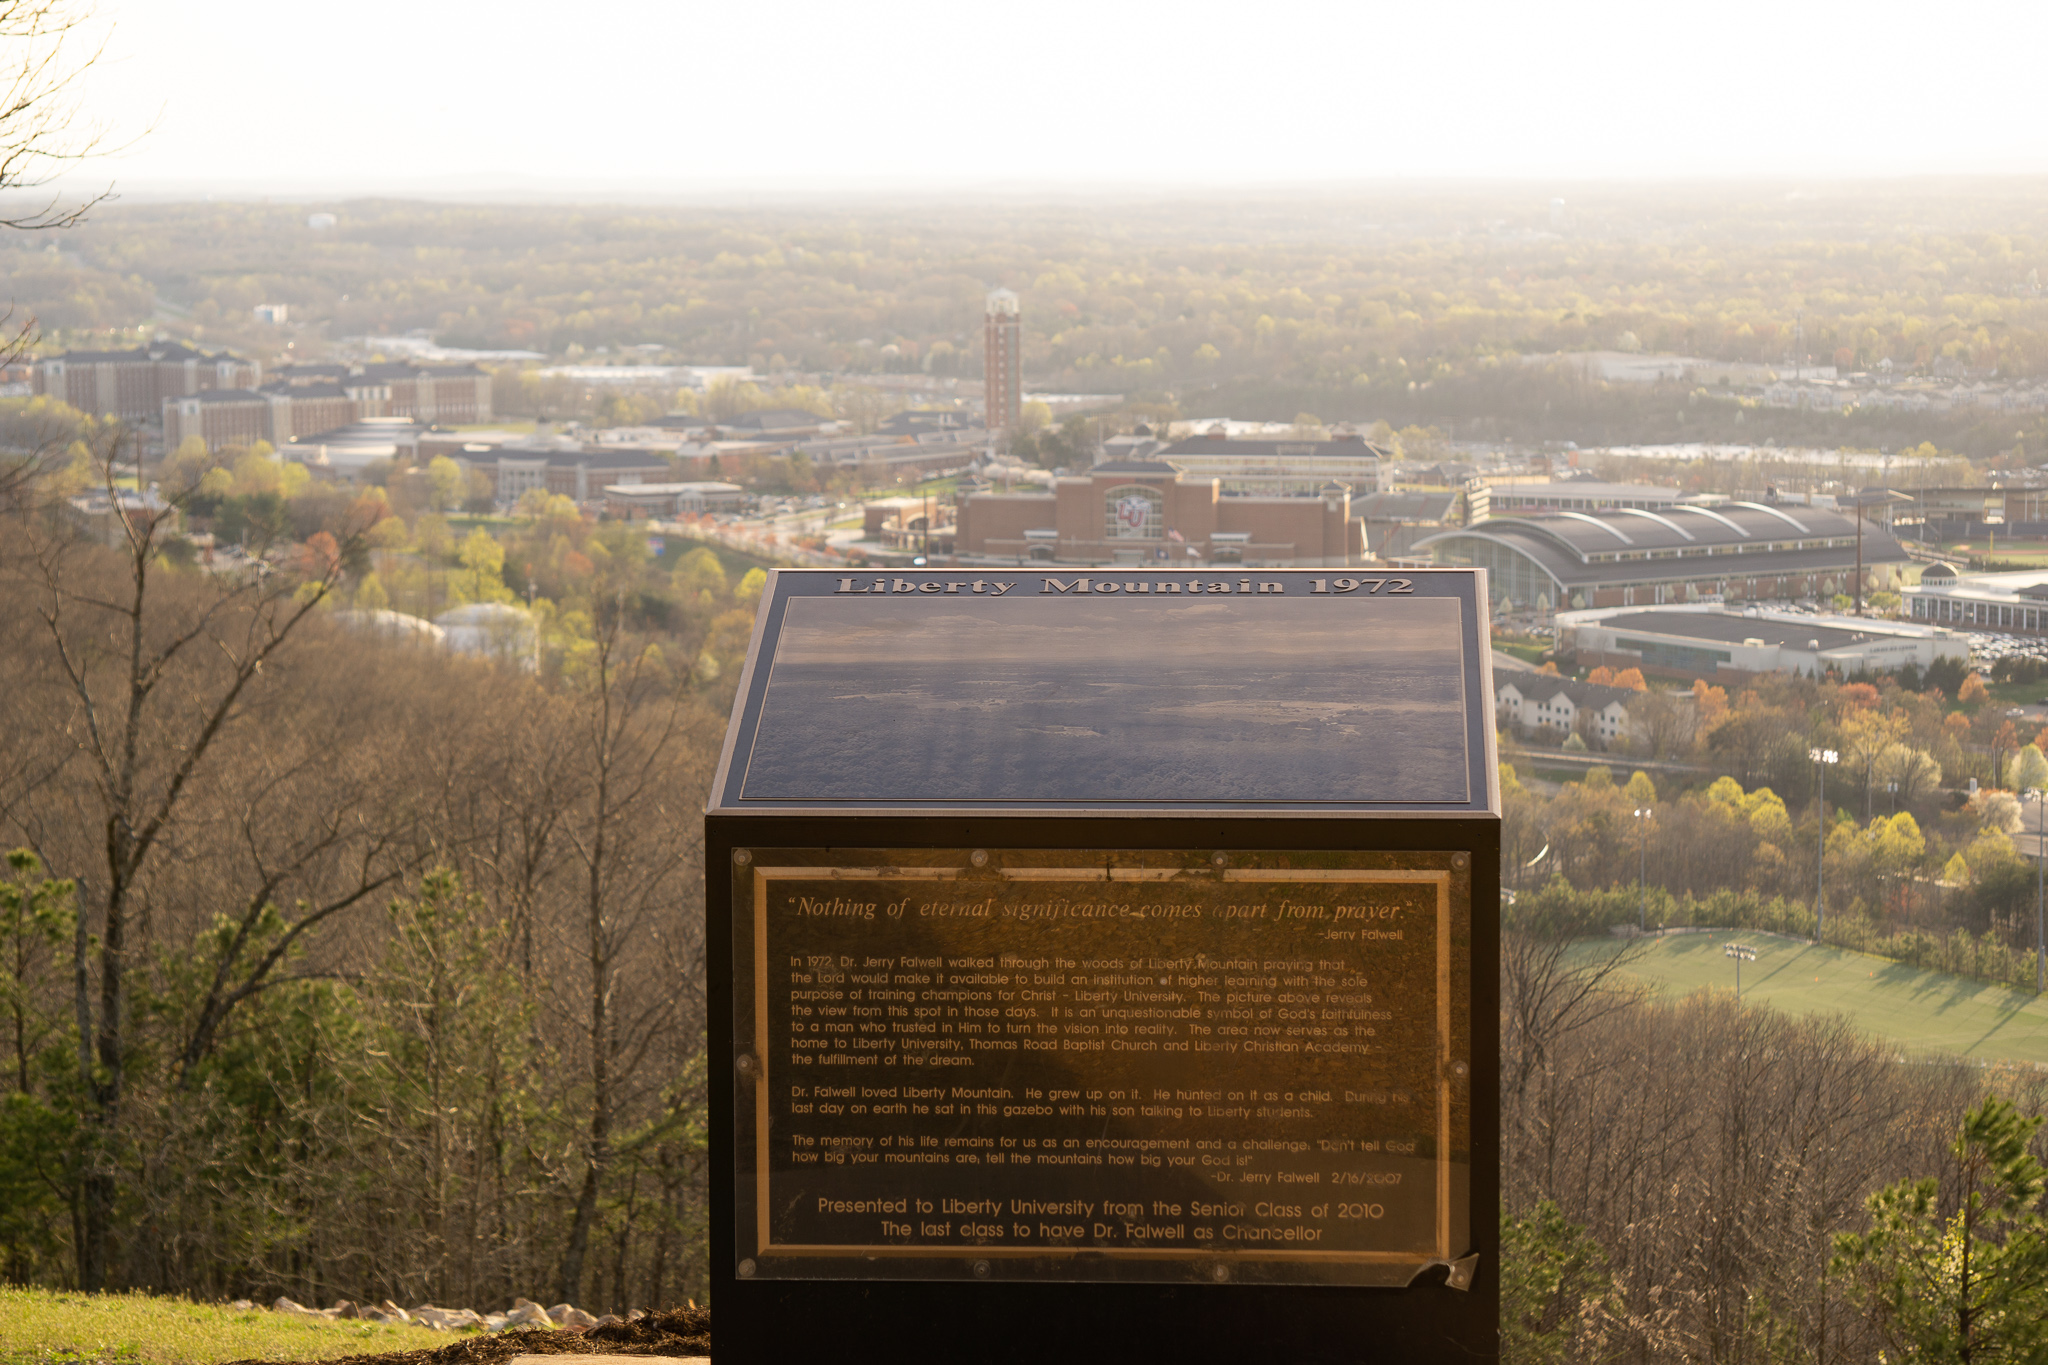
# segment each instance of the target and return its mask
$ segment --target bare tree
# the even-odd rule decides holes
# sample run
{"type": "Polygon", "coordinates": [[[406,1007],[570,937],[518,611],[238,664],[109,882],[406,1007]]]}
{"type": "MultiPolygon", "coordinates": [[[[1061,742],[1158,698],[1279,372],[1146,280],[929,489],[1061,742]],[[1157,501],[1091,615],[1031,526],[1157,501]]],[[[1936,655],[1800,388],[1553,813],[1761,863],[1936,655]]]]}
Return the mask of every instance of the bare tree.
{"type": "MultiPolygon", "coordinates": [[[[195,780],[249,709],[267,664],[273,664],[337,580],[344,557],[199,585],[166,582],[161,557],[177,509],[116,487],[110,457],[101,456],[107,506],[98,522],[113,546],[111,556],[63,512],[20,516],[21,556],[7,568],[40,625],[43,653],[70,698],[61,728],[88,776],[79,793],[80,813],[97,835],[93,849],[40,850],[46,864],[77,881],[80,905],[72,953],[73,1010],[76,1016],[79,1076],[92,1133],[80,1210],[79,1280],[89,1290],[106,1285],[117,1191],[112,1159],[127,1091],[129,978],[138,946],[130,940],[146,901],[145,880],[194,797],[195,780]]],[[[251,986],[246,976],[217,983],[217,998],[251,986]]]]}
{"type": "MultiPolygon", "coordinates": [[[[0,193],[46,188],[66,169],[107,151],[105,128],[81,122],[82,81],[104,54],[104,36],[89,33],[93,18],[90,7],[71,0],[0,0],[0,103],[0,193]]],[[[72,226],[109,195],[110,189],[68,206],[54,193],[41,207],[0,211],[0,228],[39,230],[72,226]]]]}
{"type": "MultiPolygon", "coordinates": [[[[635,990],[626,1009],[618,987],[625,956],[631,948],[652,949],[662,921],[682,905],[681,885],[696,853],[684,813],[675,802],[679,772],[704,745],[686,746],[688,712],[658,694],[647,651],[633,648],[614,608],[599,627],[588,696],[581,701],[585,779],[581,805],[566,828],[582,893],[576,947],[579,964],[587,969],[587,1131],[582,1154],[583,1170],[561,1265],[559,1291],[566,1301],[580,1297],[600,1195],[616,1153],[616,1127],[627,1096],[621,1088],[641,1074],[641,1063],[682,1002],[681,990],[635,990]]],[[[692,970],[677,985],[698,978],[692,970]]]]}
{"type": "MultiPolygon", "coordinates": [[[[104,52],[104,36],[90,33],[91,9],[75,0],[0,0],[0,197],[0,229],[35,231],[71,227],[112,194],[111,186],[68,204],[60,191],[16,204],[11,196],[48,187],[65,170],[106,151],[104,128],[81,122],[82,82],[104,52]]],[[[63,455],[64,443],[32,442],[24,446],[18,439],[0,442],[0,507],[15,501],[63,455]]],[[[38,336],[34,315],[17,316],[17,305],[10,301],[0,313],[0,365],[10,364],[26,354],[38,336]]]]}

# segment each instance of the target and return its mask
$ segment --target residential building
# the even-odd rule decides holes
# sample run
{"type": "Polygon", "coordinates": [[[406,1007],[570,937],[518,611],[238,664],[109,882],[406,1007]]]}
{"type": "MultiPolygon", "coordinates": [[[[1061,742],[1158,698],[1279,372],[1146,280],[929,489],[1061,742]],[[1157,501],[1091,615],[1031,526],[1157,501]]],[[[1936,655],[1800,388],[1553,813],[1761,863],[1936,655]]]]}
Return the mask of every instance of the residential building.
{"type": "Polygon", "coordinates": [[[1945,657],[1968,661],[1968,640],[1953,632],[1925,625],[1842,616],[1819,617],[1751,607],[1742,609],[1670,607],[1653,611],[1608,610],[1560,614],[1559,654],[1570,656],[1579,667],[1639,668],[1646,677],[1742,683],[1763,674],[1783,672],[1817,676],[1888,673],[1910,666],[1923,669],[1945,657]]]}
{"type": "Polygon", "coordinates": [[[271,383],[257,390],[212,390],[164,401],[162,415],[166,449],[175,449],[186,440],[197,436],[212,450],[264,441],[279,447],[362,420],[381,418],[378,404],[366,403],[334,383],[271,383]]]}
{"type": "Polygon", "coordinates": [[[1628,705],[1641,695],[1630,689],[1601,685],[1543,673],[1518,671],[1496,677],[1496,716],[1501,724],[1514,728],[1521,736],[1556,744],[1576,733],[1589,742],[1605,747],[1627,736],[1629,729],[1628,705]]]}
{"type": "Polygon", "coordinates": [[[163,401],[161,410],[166,450],[175,450],[189,439],[199,438],[211,452],[230,446],[246,446],[272,439],[273,414],[268,396],[251,389],[215,389],[163,401]]]}
{"type": "Polygon", "coordinates": [[[1413,555],[1440,566],[1487,567],[1493,610],[1547,624],[1557,611],[1704,601],[1746,601],[1825,597],[1853,591],[1860,561],[1865,591],[1896,586],[1909,557],[1894,538],[1872,521],[1859,528],[1853,517],[1835,510],[1729,501],[1713,508],[1676,504],[1660,511],[1620,508],[1528,518],[1494,518],[1424,538],[1416,543],[1413,555]]]}
{"type": "Polygon", "coordinates": [[[1365,554],[1363,524],[1352,512],[1349,488],[1327,484],[1318,497],[1223,497],[1218,479],[1191,477],[1173,461],[1131,460],[1097,464],[1083,476],[1056,479],[1049,491],[977,492],[966,497],[959,508],[958,552],[962,557],[1097,564],[1200,563],[1272,566],[1344,566],[1361,562],[1365,554]]]}
{"type": "Polygon", "coordinates": [[[456,425],[484,423],[493,420],[491,376],[476,364],[433,366],[402,363],[365,365],[362,379],[389,386],[390,393],[386,415],[409,417],[428,424],[456,425]]]}
{"type": "Polygon", "coordinates": [[[1021,318],[1018,295],[1007,289],[996,289],[987,296],[984,338],[984,395],[986,418],[984,425],[991,431],[1014,432],[1020,423],[1023,390],[1021,372],[1021,318]]]}
{"type": "Polygon", "coordinates": [[[35,361],[31,382],[34,394],[53,396],[87,413],[112,415],[130,422],[158,422],[167,400],[215,390],[253,390],[262,380],[259,364],[230,354],[203,352],[180,343],[161,343],[127,350],[101,351],[73,351],[35,361]]]}
{"type": "Polygon", "coordinates": [[[292,388],[333,385],[357,406],[349,420],[381,416],[409,417],[427,424],[466,425],[492,421],[491,376],[476,364],[428,365],[410,361],[349,364],[306,364],[281,367],[272,374],[273,382],[292,388]]]}
{"type": "Polygon", "coordinates": [[[169,450],[196,436],[212,450],[264,440],[279,448],[364,421],[393,420],[430,425],[439,422],[467,423],[488,420],[490,411],[490,375],[473,365],[456,366],[303,364],[280,367],[262,388],[207,388],[162,400],[160,414],[169,450]]]}

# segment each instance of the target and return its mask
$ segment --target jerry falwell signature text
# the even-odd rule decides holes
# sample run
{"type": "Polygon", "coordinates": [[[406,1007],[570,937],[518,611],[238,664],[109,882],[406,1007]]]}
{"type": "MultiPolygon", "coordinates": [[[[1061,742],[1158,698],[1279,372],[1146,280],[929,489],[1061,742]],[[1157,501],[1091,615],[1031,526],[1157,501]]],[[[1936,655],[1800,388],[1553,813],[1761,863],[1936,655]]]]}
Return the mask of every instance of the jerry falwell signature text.
{"type": "MultiPolygon", "coordinates": [[[[1392,920],[1399,912],[1399,907],[1379,905],[1333,906],[1294,903],[1205,906],[1189,903],[1143,904],[1057,898],[1042,901],[1000,902],[994,896],[961,901],[915,902],[914,915],[919,918],[1088,919],[1197,919],[1205,917],[1222,920],[1392,920]]],[[[852,918],[873,921],[878,910],[887,918],[902,918],[913,909],[913,899],[867,901],[840,896],[826,898],[798,894],[790,904],[790,911],[799,918],[852,918]]]]}
{"type": "MultiPolygon", "coordinates": [[[[1063,579],[1049,576],[1039,580],[1038,594],[1067,595],[1290,595],[1286,581],[1250,579],[1203,579],[1191,575],[1184,578],[1153,577],[1134,580],[1085,577],[1063,579]]],[[[1017,581],[872,578],[848,576],[839,578],[833,594],[937,595],[967,593],[1002,597],[1017,586],[1017,581]]],[[[1310,579],[1307,595],[1381,594],[1413,594],[1414,579],[1345,577],[1310,579]]]]}

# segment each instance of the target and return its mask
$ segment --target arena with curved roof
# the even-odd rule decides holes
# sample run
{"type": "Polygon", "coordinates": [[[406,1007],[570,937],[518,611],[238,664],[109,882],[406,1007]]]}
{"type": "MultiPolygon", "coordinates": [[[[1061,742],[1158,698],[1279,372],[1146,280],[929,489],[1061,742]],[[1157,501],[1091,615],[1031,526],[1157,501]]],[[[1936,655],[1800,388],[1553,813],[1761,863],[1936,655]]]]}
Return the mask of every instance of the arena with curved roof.
{"type": "MultiPolygon", "coordinates": [[[[1535,617],[1547,623],[1559,610],[1717,600],[1734,601],[1821,598],[1853,591],[1859,559],[1859,526],[1855,517],[1829,508],[1728,501],[1712,506],[1674,505],[1657,510],[1611,509],[1525,518],[1491,518],[1419,540],[1411,553],[1437,565],[1489,568],[1493,609],[1498,614],[1535,617]]],[[[1860,527],[1864,591],[1897,586],[1907,554],[1884,526],[1867,520],[1860,527]]]]}

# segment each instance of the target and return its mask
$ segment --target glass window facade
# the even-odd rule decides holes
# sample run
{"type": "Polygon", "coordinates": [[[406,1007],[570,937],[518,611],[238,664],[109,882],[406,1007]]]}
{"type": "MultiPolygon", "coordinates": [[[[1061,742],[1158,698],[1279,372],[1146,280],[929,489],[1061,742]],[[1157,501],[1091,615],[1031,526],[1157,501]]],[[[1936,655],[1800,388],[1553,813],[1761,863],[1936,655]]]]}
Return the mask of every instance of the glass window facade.
{"type": "Polygon", "coordinates": [[[1511,602],[1513,611],[1556,610],[1566,600],[1558,583],[1542,566],[1512,547],[1478,536],[1452,536],[1432,547],[1437,565],[1488,568],[1491,608],[1500,611],[1504,600],[1511,602]]]}
{"type": "Polygon", "coordinates": [[[1110,488],[1105,497],[1106,536],[1110,539],[1132,539],[1159,540],[1163,534],[1163,496],[1158,490],[1141,485],[1124,485],[1110,488]]]}

